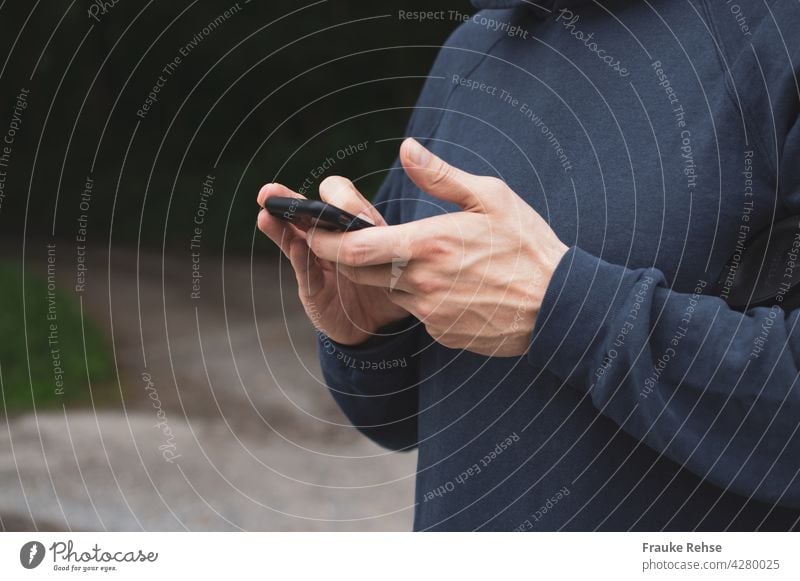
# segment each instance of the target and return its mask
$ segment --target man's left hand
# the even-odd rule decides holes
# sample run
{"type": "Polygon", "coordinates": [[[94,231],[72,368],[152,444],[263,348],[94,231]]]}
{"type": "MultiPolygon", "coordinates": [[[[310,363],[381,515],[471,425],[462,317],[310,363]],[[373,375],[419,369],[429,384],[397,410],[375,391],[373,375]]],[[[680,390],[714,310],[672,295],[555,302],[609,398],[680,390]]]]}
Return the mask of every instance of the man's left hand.
{"type": "Polygon", "coordinates": [[[430,336],[445,347],[462,349],[490,356],[519,356],[527,351],[544,295],[553,273],[568,248],[535,210],[498,178],[474,175],[450,166],[411,138],[401,145],[400,158],[406,173],[418,187],[436,198],[458,204],[463,211],[443,214],[399,225],[342,233],[313,229],[308,235],[308,245],[317,256],[335,263],[340,274],[357,283],[383,288],[392,302],[411,313],[424,324],[430,336]]]}

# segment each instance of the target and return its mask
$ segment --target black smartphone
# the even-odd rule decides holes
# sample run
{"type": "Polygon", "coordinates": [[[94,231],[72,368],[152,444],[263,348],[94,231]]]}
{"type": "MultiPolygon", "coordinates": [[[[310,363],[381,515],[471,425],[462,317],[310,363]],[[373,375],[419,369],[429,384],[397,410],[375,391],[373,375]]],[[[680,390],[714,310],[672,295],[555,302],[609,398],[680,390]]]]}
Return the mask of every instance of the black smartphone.
{"type": "Polygon", "coordinates": [[[292,224],[303,230],[307,230],[313,227],[317,227],[337,231],[354,231],[369,227],[374,225],[330,204],[320,201],[294,198],[290,197],[269,197],[266,203],[266,209],[272,216],[292,224]]]}

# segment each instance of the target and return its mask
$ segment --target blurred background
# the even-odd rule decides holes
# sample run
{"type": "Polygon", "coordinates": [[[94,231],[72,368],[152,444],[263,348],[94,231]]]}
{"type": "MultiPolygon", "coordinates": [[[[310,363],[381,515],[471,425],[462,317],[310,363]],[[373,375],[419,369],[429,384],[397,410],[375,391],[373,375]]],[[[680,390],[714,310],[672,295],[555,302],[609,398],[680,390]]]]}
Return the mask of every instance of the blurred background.
{"type": "Polygon", "coordinates": [[[150,2],[6,0],[0,3],[0,488],[0,530],[411,530],[415,454],[388,453],[359,435],[336,408],[319,376],[314,332],[296,301],[294,277],[270,242],[255,230],[256,194],[262,184],[277,180],[316,197],[318,183],[331,173],[349,176],[368,196],[377,189],[393,160],[413,105],[440,45],[461,21],[451,17],[423,22],[401,18],[398,11],[451,10],[465,16],[474,12],[468,0],[369,3],[352,0],[291,2],[270,0],[150,2]]]}

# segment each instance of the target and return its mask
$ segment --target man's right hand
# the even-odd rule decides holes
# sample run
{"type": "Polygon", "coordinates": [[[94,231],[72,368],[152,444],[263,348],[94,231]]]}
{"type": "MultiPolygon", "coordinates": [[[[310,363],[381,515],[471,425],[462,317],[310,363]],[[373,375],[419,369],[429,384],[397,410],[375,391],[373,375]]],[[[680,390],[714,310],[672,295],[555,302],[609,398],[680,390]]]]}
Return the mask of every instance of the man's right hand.
{"type": "MultiPolygon", "coordinates": [[[[258,216],[258,228],[278,245],[291,262],[297,278],[300,299],[311,322],[331,339],[345,345],[356,345],[365,341],[380,328],[407,317],[409,313],[389,300],[387,289],[357,284],[345,277],[337,274],[335,265],[314,255],[307,245],[307,238],[314,235],[314,231],[305,232],[288,223],[271,216],[266,210],[262,209],[258,216]]],[[[387,225],[381,215],[358,191],[349,179],[337,176],[330,176],[321,183],[319,188],[321,200],[366,219],[379,227],[387,225]]],[[[263,186],[258,195],[258,203],[263,208],[267,199],[273,196],[283,196],[304,199],[301,195],[280,184],[274,183],[263,186]]]]}

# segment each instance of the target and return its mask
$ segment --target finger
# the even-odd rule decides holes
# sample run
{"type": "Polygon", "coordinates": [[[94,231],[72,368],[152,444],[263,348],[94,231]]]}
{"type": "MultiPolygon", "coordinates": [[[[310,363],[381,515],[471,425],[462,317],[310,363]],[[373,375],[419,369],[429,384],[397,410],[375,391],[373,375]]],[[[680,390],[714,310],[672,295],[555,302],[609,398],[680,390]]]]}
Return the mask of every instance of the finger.
{"type": "Polygon", "coordinates": [[[295,272],[301,298],[312,298],[321,290],[324,285],[324,275],[322,270],[304,240],[300,239],[296,239],[291,242],[289,250],[289,257],[293,268],[295,272]]]}
{"type": "Polygon", "coordinates": [[[271,197],[289,197],[301,199],[306,199],[304,196],[279,183],[272,183],[262,186],[257,196],[257,202],[259,206],[264,207],[268,198],[271,197]]]}
{"type": "Polygon", "coordinates": [[[457,204],[466,211],[475,211],[486,212],[496,204],[496,179],[486,176],[476,176],[448,164],[411,137],[403,141],[400,150],[400,158],[407,175],[421,189],[437,198],[457,204]]]}
{"type": "Polygon", "coordinates": [[[391,264],[387,264],[361,267],[353,267],[341,264],[337,264],[337,272],[357,284],[384,288],[392,291],[396,290],[411,291],[406,274],[408,262],[401,260],[393,260],[391,264]]]}
{"type": "Polygon", "coordinates": [[[427,236],[435,236],[435,231],[427,227],[435,217],[398,225],[370,228],[346,233],[336,232],[315,228],[308,231],[306,241],[316,256],[329,261],[350,266],[367,266],[390,263],[394,260],[400,259],[408,261],[414,258],[414,250],[417,240],[427,236]]]}
{"type": "Polygon", "coordinates": [[[372,205],[357,189],[349,179],[339,176],[329,176],[322,181],[319,187],[320,198],[327,203],[367,220],[376,225],[386,225],[385,221],[381,215],[372,205]]]}
{"type": "Polygon", "coordinates": [[[290,245],[295,239],[304,240],[306,234],[292,225],[273,216],[272,217],[267,210],[263,209],[258,214],[257,222],[258,228],[276,244],[288,258],[290,250],[290,245]]]}
{"type": "MultiPolygon", "coordinates": [[[[298,239],[305,239],[305,233],[294,226],[271,215],[265,210],[261,210],[257,220],[258,228],[272,240],[288,258],[289,254],[289,247],[293,240],[298,239]]],[[[293,191],[287,187],[277,183],[271,183],[263,186],[259,191],[257,198],[258,203],[262,208],[266,205],[266,200],[270,197],[278,196],[305,199],[302,195],[293,191]]]]}

